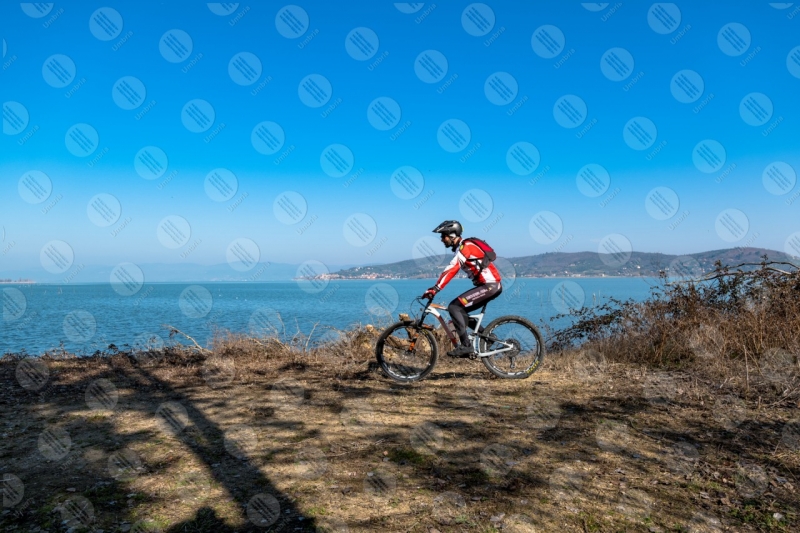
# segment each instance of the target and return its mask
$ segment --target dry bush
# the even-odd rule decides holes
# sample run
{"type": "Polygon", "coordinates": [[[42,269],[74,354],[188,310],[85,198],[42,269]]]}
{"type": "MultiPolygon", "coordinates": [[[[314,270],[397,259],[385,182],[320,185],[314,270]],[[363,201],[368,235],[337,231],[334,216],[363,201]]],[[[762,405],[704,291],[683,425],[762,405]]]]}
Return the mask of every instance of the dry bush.
{"type": "Polygon", "coordinates": [[[765,260],[755,269],[744,270],[742,265],[727,267],[717,264],[714,272],[701,280],[670,283],[662,271],[662,283],[655,287],[647,300],[640,302],[611,299],[606,303],[574,312],[571,326],[551,333],[550,349],[552,353],[573,351],[577,347],[597,350],[612,362],[639,364],[653,368],[701,371],[706,375],[727,380],[748,390],[754,387],[759,393],[788,397],[798,396],[800,385],[798,358],[800,351],[800,270],[782,263],[769,263],[765,260]]]}

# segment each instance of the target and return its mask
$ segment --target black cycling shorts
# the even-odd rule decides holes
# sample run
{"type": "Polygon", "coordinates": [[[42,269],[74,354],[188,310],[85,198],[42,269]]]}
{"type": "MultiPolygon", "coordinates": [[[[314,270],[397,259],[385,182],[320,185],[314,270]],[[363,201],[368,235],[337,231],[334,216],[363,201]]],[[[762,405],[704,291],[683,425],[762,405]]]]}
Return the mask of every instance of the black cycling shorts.
{"type": "Polygon", "coordinates": [[[502,286],[498,283],[488,283],[473,288],[458,296],[454,301],[464,306],[466,310],[470,311],[490,301],[499,296],[502,291],[502,286]]]}

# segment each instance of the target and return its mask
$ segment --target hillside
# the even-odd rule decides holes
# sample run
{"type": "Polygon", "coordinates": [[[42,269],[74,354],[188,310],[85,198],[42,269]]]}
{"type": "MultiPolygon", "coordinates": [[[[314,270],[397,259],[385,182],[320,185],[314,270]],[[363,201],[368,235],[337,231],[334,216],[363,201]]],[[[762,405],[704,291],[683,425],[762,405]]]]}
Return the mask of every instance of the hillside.
{"type": "MultiPolygon", "coordinates": [[[[709,251],[679,256],[667,254],[642,252],[632,252],[628,260],[594,252],[550,253],[521,257],[499,258],[497,263],[502,274],[511,269],[517,277],[551,277],[658,276],[661,270],[676,272],[680,276],[697,277],[711,271],[716,261],[732,266],[742,263],[759,263],[766,254],[771,261],[792,261],[791,257],[780,251],[747,247],[709,251]]],[[[382,265],[355,267],[338,271],[326,276],[332,279],[408,279],[436,277],[450,258],[449,253],[417,260],[409,260],[382,265]]]]}

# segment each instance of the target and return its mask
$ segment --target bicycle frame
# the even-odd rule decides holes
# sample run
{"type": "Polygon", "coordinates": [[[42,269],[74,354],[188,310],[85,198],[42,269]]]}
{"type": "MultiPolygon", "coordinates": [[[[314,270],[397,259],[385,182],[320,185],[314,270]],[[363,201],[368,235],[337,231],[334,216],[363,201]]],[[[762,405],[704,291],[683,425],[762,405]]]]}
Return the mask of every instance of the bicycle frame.
{"type": "MultiPolygon", "coordinates": [[[[482,335],[478,332],[485,314],[486,305],[484,305],[479,313],[468,315],[470,318],[474,318],[477,322],[473,332],[469,332],[469,337],[473,344],[473,348],[478,357],[486,357],[499,354],[514,349],[511,344],[497,339],[496,343],[503,344],[503,348],[486,352],[481,352],[478,340],[482,335]]],[[[430,299],[423,309],[417,322],[417,327],[424,327],[424,322],[426,315],[430,314],[436,318],[447,335],[454,347],[460,345],[460,340],[455,333],[450,331],[442,315],[438,310],[446,310],[446,307],[436,304],[430,299]]]]}

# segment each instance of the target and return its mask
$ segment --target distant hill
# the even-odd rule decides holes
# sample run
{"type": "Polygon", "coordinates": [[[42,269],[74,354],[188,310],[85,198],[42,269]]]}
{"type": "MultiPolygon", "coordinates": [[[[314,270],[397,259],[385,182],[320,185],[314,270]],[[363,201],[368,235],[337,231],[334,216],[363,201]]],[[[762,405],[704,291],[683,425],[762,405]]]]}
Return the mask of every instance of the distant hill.
{"type": "MultiPolygon", "coordinates": [[[[668,254],[641,252],[632,252],[629,259],[623,262],[624,258],[594,252],[554,253],[508,258],[499,258],[497,263],[502,272],[512,267],[517,277],[591,277],[614,276],[657,276],[661,270],[679,271],[681,275],[696,277],[713,270],[716,261],[731,266],[743,263],[759,263],[766,254],[770,261],[796,262],[787,254],[774,250],[748,247],[718,250],[678,256],[668,254]]],[[[451,257],[451,253],[417,260],[409,260],[382,265],[356,267],[337,271],[325,277],[332,279],[399,279],[436,278],[451,257]]]]}

